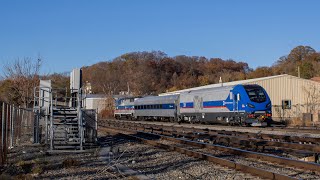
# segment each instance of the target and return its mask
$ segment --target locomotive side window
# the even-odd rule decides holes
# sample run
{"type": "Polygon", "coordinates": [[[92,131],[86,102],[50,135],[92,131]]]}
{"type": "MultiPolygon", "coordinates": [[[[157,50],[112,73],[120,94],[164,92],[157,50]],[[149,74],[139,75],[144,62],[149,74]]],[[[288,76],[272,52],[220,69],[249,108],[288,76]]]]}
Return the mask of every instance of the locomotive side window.
{"type": "Polygon", "coordinates": [[[263,90],[260,86],[248,85],[244,85],[244,87],[251,101],[261,103],[261,102],[265,102],[266,100],[266,96],[263,90]]]}

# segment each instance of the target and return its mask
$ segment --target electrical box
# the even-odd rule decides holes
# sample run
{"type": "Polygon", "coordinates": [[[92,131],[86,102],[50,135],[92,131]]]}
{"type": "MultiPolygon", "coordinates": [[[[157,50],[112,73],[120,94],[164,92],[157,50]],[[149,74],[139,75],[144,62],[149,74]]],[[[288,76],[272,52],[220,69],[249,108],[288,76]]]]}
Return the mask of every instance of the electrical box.
{"type": "Polygon", "coordinates": [[[75,93],[79,91],[82,86],[82,74],[81,69],[73,69],[70,76],[70,87],[71,93],[75,93]]]}

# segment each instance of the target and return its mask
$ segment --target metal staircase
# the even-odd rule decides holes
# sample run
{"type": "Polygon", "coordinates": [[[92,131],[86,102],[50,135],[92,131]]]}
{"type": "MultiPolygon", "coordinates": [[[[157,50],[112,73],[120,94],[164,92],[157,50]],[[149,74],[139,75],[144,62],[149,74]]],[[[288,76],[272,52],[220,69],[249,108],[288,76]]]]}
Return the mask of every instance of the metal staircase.
{"type": "Polygon", "coordinates": [[[77,109],[73,108],[67,108],[61,107],[63,108],[53,108],[52,117],[52,125],[53,135],[51,141],[52,139],[52,149],[50,150],[81,150],[81,135],[79,126],[79,119],[77,111],[77,109]]]}
{"type": "MultiPolygon", "coordinates": [[[[51,88],[51,80],[40,80],[40,86],[35,88],[34,93],[34,111],[37,122],[37,126],[44,126],[45,142],[49,147],[49,151],[80,151],[95,145],[97,138],[97,118],[95,110],[82,109],[82,104],[83,100],[81,86],[76,89],[70,88],[69,92],[65,91],[64,97],[58,97],[57,95],[61,90],[51,88]]],[[[40,143],[38,139],[35,143],[40,143]]]]}

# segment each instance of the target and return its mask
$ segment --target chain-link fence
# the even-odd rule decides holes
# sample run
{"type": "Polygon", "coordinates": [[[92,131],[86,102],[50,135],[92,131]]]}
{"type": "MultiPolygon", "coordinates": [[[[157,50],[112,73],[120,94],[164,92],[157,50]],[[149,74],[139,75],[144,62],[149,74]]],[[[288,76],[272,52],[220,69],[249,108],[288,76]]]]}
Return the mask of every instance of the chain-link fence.
{"type": "Polygon", "coordinates": [[[35,130],[34,127],[34,114],[32,110],[25,109],[12,105],[0,101],[0,166],[5,164],[7,161],[7,155],[9,150],[18,145],[25,144],[33,142],[33,135],[35,130]]]}

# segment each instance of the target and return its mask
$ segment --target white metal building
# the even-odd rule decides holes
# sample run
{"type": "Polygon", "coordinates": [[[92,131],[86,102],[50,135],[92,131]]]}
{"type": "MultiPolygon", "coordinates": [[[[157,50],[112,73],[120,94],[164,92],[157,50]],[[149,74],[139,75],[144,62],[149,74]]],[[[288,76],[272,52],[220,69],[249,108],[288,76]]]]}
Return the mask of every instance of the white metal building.
{"type": "Polygon", "coordinates": [[[160,94],[160,95],[177,94],[187,91],[201,89],[223,86],[235,85],[240,84],[257,84],[265,88],[271,99],[273,107],[272,109],[273,113],[273,118],[275,119],[283,117],[284,118],[301,117],[305,113],[310,113],[314,116],[311,118],[315,121],[319,121],[319,117],[320,109],[319,105],[320,103],[320,83],[313,81],[296,77],[290,75],[284,74],[282,75],[272,76],[260,78],[244,80],[222,83],[214,84],[182,90],[160,94]],[[282,103],[287,103],[289,109],[282,109],[282,103]]]}
{"type": "Polygon", "coordinates": [[[100,94],[88,94],[85,99],[84,102],[84,108],[87,109],[93,109],[97,110],[98,114],[102,110],[106,108],[106,95],[100,94]]]}

